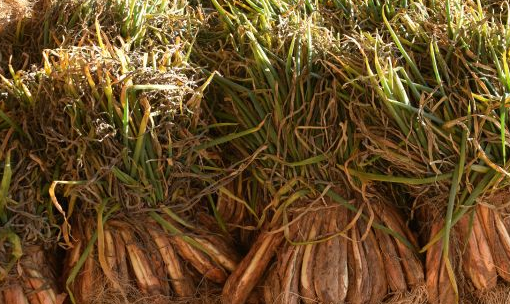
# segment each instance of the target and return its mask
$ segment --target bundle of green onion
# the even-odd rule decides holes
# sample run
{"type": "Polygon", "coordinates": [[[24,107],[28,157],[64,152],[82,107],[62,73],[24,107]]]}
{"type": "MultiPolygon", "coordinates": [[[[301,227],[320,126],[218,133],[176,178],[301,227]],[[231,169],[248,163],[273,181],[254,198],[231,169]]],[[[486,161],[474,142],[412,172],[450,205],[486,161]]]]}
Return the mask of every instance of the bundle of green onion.
{"type": "MultiPolygon", "coordinates": [[[[209,145],[227,144],[226,159],[244,171],[241,195],[230,201],[233,209],[242,203],[253,224],[244,229],[262,229],[245,258],[227,281],[222,294],[226,303],[243,303],[264,284],[265,302],[299,303],[301,296],[310,301],[331,302],[375,303],[388,300],[390,291],[399,295],[413,289],[410,301],[423,302],[423,268],[413,249],[417,245],[414,237],[388,199],[374,188],[363,188],[344,171],[344,164],[356,165],[351,159],[359,147],[360,139],[355,136],[349,113],[351,98],[342,87],[345,81],[336,79],[337,66],[327,58],[337,51],[338,34],[325,27],[331,20],[320,15],[322,4],[299,6],[291,1],[264,1],[259,4],[247,2],[212,1],[222,22],[199,33],[193,58],[210,71],[216,71],[206,99],[209,111],[223,129],[219,138],[209,145]],[[365,275],[370,270],[379,274],[371,284],[365,275]],[[376,252],[383,252],[379,259],[371,255],[376,252]],[[352,239],[360,237],[362,245],[352,239]],[[394,265],[385,271],[384,265],[394,265]]],[[[219,218],[229,210],[215,210],[219,218]]]]}
{"type": "MultiPolygon", "coordinates": [[[[202,118],[200,106],[202,95],[210,80],[187,64],[193,33],[199,21],[186,22],[194,12],[184,3],[169,3],[165,1],[144,2],[130,1],[100,2],[86,1],[78,7],[102,5],[108,14],[86,25],[93,31],[84,31],[77,35],[83,42],[82,46],[70,46],[60,42],[60,48],[44,50],[41,68],[30,72],[9,70],[10,77],[0,76],[2,90],[6,91],[5,108],[24,118],[24,125],[14,125],[8,116],[2,118],[2,126],[11,127],[26,137],[32,158],[37,160],[46,171],[47,201],[58,213],[60,221],[52,223],[58,227],[67,256],[64,267],[65,289],[73,303],[116,301],[192,300],[197,297],[206,297],[221,285],[240,260],[230,238],[197,221],[204,218],[213,223],[199,203],[204,195],[203,190],[214,178],[223,174],[223,170],[210,165],[218,158],[215,150],[202,146],[208,139],[208,126],[202,118]],[[126,14],[120,34],[126,41],[100,24],[118,18],[126,14]]],[[[77,18],[91,18],[77,10],[77,18]]]]}
{"type": "Polygon", "coordinates": [[[473,206],[483,204],[499,209],[501,203],[489,197],[507,192],[507,110],[506,103],[510,76],[507,61],[509,37],[508,9],[504,4],[499,12],[490,4],[443,1],[426,5],[420,1],[409,1],[408,6],[390,18],[383,12],[383,26],[378,33],[362,31],[351,39],[363,56],[336,55],[332,61],[343,73],[336,73],[340,80],[346,82],[353,100],[351,104],[351,116],[364,140],[364,149],[357,157],[365,161],[365,169],[350,167],[348,173],[366,182],[379,181],[406,185],[400,188],[410,194],[416,202],[409,208],[418,214],[418,220],[427,231],[425,237],[429,238],[422,251],[427,251],[427,283],[431,302],[451,303],[459,300],[459,295],[465,297],[469,290],[455,282],[464,275],[477,290],[492,289],[496,284],[496,272],[506,281],[506,258],[495,257],[502,254],[500,247],[508,242],[495,234],[508,235],[507,228],[489,229],[498,223],[498,210],[492,215],[473,206]],[[457,248],[469,248],[463,253],[462,266],[455,263],[460,257],[457,248]]]}

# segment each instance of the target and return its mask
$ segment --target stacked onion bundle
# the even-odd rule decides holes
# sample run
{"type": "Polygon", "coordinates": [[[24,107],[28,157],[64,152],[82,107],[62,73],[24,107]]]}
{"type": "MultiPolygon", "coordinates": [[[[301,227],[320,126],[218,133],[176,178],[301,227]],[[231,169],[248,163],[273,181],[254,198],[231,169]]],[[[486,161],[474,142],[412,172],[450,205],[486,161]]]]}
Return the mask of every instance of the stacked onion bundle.
{"type": "Polygon", "coordinates": [[[69,287],[79,303],[94,303],[95,299],[102,301],[116,299],[140,300],[146,298],[163,301],[170,299],[188,300],[207,294],[208,289],[213,290],[225,282],[227,277],[236,267],[240,259],[239,255],[233,248],[232,243],[222,236],[210,233],[196,226],[191,231],[178,223],[154,214],[154,217],[172,232],[166,230],[152,218],[146,217],[130,221],[126,219],[118,220],[107,220],[101,233],[94,233],[94,222],[79,220],[73,230],[73,236],[76,240],[67,256],[65,265],[69,287]]]}

